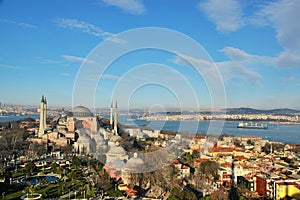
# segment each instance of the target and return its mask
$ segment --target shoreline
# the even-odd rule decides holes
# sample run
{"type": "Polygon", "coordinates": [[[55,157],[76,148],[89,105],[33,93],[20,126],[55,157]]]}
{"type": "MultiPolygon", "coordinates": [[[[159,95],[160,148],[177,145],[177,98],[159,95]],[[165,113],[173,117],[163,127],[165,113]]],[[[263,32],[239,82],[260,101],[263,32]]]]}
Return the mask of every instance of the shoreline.
{"type": "Polygon", "coordinates": [[[300,120],[299,122],[281,122],[273,121],[255,120],[228,120],[216,119],[206,120],[188,119],[147,119],[139,118],[136,120],[145,121],[178,121],[185,121],[202,122],[208,122],[212,121],[216,122],[220,121],[220,122],[224,121],[222,122],[259,122],[268,124],[277,125],[291,125],[296,124],[296,125],[300,124],[300,120]]]}

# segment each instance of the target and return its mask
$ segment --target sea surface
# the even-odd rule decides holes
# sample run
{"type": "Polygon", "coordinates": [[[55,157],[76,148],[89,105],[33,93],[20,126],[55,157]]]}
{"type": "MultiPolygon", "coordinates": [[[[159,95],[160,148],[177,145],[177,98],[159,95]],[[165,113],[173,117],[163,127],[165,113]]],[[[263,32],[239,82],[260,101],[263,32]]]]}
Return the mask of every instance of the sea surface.
{"type": "MultiPolygon", "coordinates": [[[[286,143],[296,143],[300,144],[300,124],[289,124],[285,125],[281,124],[268,124],[268,129],[247,129],[237,128],[238,122],[225,122],[223,127],[220,132],[211,132],[209,133],[218,135],[225,134],[237,136],[259,136],[265,139],[272,141],[276,141],[286,143]]],[[[194,121],[190,120],[184,121],[161,121],[155,120],[149,121],[143,120],[139,120],[137,116],[119,115],[119,122],[123,124],[128,124],[138,126],[147,126],[152,129],[157,130],[168,130],[178,132],[188,132],[192,134],[201,133],[207,133],[209,129],[208,128],[213,125],[208,121],[194,121]]],[[[0,122],[23,119],[29,117],[36,119],[40,116],[38,115],[25,115],[23,116],[12,116],[0,117],[0,122]]]]}
{"type": "Polygon", "coordinates": [[[0,122],[14,121],[22,119],[29,118],[38,119],[39,117],[39,115],[21,115],[19,116],[0,116],[0,122]]]}
{"type": "MultiPolygon", "coordinates": [[[[225,122],[223,127],[219,133],[215,133],[211,132],[209,133],[218,135],[225,134],[237,136],[259,136],[270,141],[276,141],[286,143],[296,143],[300,144],[300,124],[268,124],[268,129],[249,129],[237,128],[238,122],[225,122]]],[[[128,118],[124,116],[120,116],[120,123],[126,124],[130,124],[138,126],[146,125],[152,129],[167,130],[175,131],[177,132],[184,131],[188,132],[192,134],[201,133],[207,133],[209,129],[207,128],[211,125],[209,121],[194,121],[190,120],[186,121],[156,121],[154,120],[150,121],[140,120],[135,117],[128,118]]]]}

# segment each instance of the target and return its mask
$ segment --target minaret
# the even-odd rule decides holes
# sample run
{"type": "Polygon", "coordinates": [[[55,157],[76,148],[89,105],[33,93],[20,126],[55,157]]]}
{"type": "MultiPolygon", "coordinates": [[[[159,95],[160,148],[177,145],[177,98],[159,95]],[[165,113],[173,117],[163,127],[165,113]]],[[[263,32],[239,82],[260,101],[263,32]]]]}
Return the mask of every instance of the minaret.
{"type": "Polygon", "coordinates": [[[46,126],[46,122],[47,112],[46,114],[47,108],[47,103],[46,99],[43,94],[41,101],[39,112],[40,112],[40,125],[39,130],[38,137],[42,137],[42,136],[44,133],[46,126]]]}
{"type": "Polygon", "coordinates": [[[110,111],[110,128],[112,131],[113,125],[113,102],[111,102],[110,111]]]}
{"type": "Polygon", "coordinates": [[[118,135],[117,128],[118,118],[117,120],[118,116],[118,115],[117,111],[118,113],[117,108],[117,101],[115,105],[114,116],[114,131],[115,135],[118,135]]]}
{"type": "Polygon", "coordinates": [[[270,149],[270,154],[274,153],[273,152],[273,144],[271,142],[270,149]]]}

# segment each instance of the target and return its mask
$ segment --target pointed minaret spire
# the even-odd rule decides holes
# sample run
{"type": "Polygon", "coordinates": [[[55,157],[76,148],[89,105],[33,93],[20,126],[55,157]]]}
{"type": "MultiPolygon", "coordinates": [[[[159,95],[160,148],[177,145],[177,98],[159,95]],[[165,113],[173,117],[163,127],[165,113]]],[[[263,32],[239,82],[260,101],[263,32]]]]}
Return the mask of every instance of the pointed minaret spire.
{"type": "Polygon", "coordinates": [[[118,134],[117,129],[118,119],[118,115],[117,104],[117,100],[115,104],[114,117],[114,131],[117,136],[118,134]]]}
{"type": "Polygon", "coordinates": [[[113,125],[113,102],[111,102],[110,111],[110,128],[112,131],[113,125]]]}
{"type": "Polygon", "coordinates": [[[46,128],[46,124],[47,110],[47,106],[46,99],[43,94],[42,96],[41,103],[39,111],[40,113],[40,123],[38,135],[39,137],[43,137],[41,136],[43,135],[46,128]]]}

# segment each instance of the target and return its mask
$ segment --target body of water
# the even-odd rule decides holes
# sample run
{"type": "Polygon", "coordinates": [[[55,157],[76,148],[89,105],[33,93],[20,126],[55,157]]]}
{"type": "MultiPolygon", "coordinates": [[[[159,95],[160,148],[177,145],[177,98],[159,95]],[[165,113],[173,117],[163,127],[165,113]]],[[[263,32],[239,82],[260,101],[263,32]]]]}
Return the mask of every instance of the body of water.
{"type": "Polygon", "coordinates": [[[44,180],[49,183],[53,183],[59,180],[58,179],[58,178],[54,176],[31,176],[33,177],[26,178],[22,180],[23,185],[24,184],[28,183],[26,184],[36,185],[43,181],[44,180]]]}
{"type": "Polygon", "coordinates": [[[39,117],[39,115],[24,115],[20,116],[0,116],[0,122],[3,122],[14,121],[23,119],[28,118],[38,119],[39,117]]]}
{"type": "MultiPolygon", "coordinates": [[[[273,124],[269,124],[267,130],[259,129],[245,129],[237,128],[238,122],[225,122],[222,130],[220,134],[225,134],[237,136],[243,136],[241,135],[250,136],[259,136],[265,139],[272,141],[277,141],[287,143],[300,143],[300,124],[290,124],[286,125],[278,124],[280,125],[273,124]]],[[[184,131],[194,134],[197,133],[207,133],[210,122],[208,121],[183,121],[158,121],[154,120],[150,121],[140,120],[135,116],[129,116],[119,115],[119,122],[123,124],[129,124],[133,125],[138,126],[146,125],[152,129],[159,130],[168,130],[177,132],[184,131]]],[[[16,116],[0,117],[0,122],[10,121],[22,119],[30,117],[34,119],[38,119],[39,115],[26,115],[22,116],[16,116]]],[[[211,132],[214,134],[218,134],[220,133],[215,133],[211,132]]]]}
{"type": "MultiPolygon", "coordinates": [[[[289,124],[285,125],[281,124],[277,125],[278,124],[268,124],[268,129],[249,129],[237,128],[238,122],[225,122],[223,127],[220,133],[215,133],[211,132],[212,134],[225,134],[237,136],[259,136],[265,139],[272,141],[276,141],[286,143],[300,143],[300,124],[289,124]]],[[[120,118],[120,123],[136,125],[137,126],[146,125],[152,129],[169,130],[177,132],[184,131],[194,134],[199,133],[204,133],[206,134],[210,125],[210,121],[188,121],[190,120],[184,121],[154,121],[156,120],[151,121],[139,120],[135,117],[133,117],[129,120],[124,116],[120,118]]]]}

